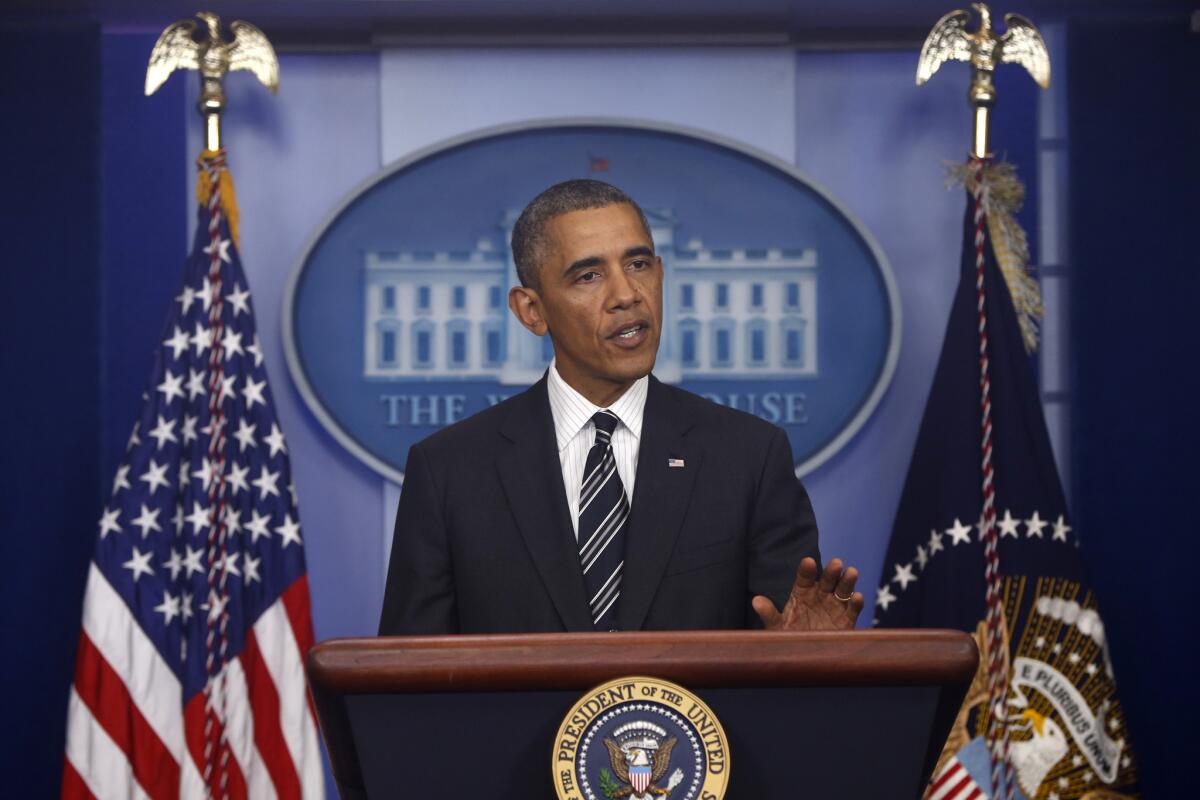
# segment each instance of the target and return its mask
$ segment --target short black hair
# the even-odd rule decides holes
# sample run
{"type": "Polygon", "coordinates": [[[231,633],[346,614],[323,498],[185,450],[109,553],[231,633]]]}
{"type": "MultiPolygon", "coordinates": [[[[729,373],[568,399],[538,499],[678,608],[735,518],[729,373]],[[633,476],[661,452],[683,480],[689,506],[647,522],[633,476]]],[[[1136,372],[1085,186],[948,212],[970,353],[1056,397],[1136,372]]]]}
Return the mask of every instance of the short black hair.
{"type": "Polygon", "coordinates": [[[545,243],[545,225],[550,220],[568,212],[600,208],[623,203],[628,204],[636,210],[648,237],[652,236],[644,213],[635,201],[620,189],[610,184],[592,179],[574,179],[556,184],[543,191],[526,206],[516,221],[512,233],[511,247],[518,277],[522,285],[528,287],[537,285],[541,251],[545,243]]]}

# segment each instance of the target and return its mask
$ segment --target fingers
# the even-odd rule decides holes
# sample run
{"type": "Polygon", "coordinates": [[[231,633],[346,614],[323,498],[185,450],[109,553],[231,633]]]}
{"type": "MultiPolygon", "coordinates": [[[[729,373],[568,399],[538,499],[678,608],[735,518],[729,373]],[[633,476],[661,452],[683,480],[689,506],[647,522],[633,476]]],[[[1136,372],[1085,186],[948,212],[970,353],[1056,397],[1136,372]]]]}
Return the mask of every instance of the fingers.
{"type": "Polygon", "coordinates": [[[841,559],[833,559],[820,571],[814,558],[804,558],[797,569],[795,581],[787,604],[782,611],[777,610],[769,599],[763,596],[756,596],[751,604],[767,629],[810,630],[833,630],[853,628],[865,605],[864,595],[854,590],[860,573],[855,567],[846,567],[841,559]]]}
{"type": "Polygon", "coordinates": [[[862,593],[854,590],[859,576],[859,571],[854,567],[846,567],[843,571],[840,559],[833,559],[827,567],[822,576],[822,587],[830,584],[832,578],[832,598],[843,606],[844,614],[840,619],[840,625],[847,629],[853,628],[858,618],[865,606],[865,600],[862,593]]]}
{"type": "Polygon", "coordinates": [[[807,597],[811,596],[818,581],[818,567],[816,561],[811,557],[805,557],[797,568],[795,580],[791,590],[788,605],[805,602],[807,597]]]}
{"type": "Polygon", "coordinates": [[[863,594],[859,592],[854,592],[848,601],[843,603],[844,613],[839,619],[838,624],[841,629],[845,630],[849,630],[855,627],[858,618],[865,606],[865,602],[863,594]]]}
{"type": "Polygon", "coordinates": [[[821,590],[825,592],[833,592],[843,574],[844,565],[840,558],[833,558],[826,566],[821,576],[819,585],[821,590]]]}
{"type": "Polygon", "coordinates": [[[752,599],[752,607],[763,623],[765,628],[770,629],[778,628],[782,623],[782,616],[770,599],[759,594],[752,599]]]}
{"type": "Polygon", "coordinates": [[[817,583],[818,569],[816,561],[811,557],[807,557],[802,560],[797,568],[794,588],[805,589],[811,588],[817,583]]]}
{"type": "Polygon", "coordinates": [[[846,614],[846,628],[853,628],[865,605],[864,595],[860,592],[855,591],[855,586],[859,576],[858,569],[849,566],[841,575],[835,588],[834,597],[845,604],[846,614]]]}
{"type": "Polygon", "coordinates": [[[854,593],[855,585],[859,575],[858,570],[853,567],[849,567],[842,572],[834,590],[835,596],[840,600],[851,597],[854,593]]]}

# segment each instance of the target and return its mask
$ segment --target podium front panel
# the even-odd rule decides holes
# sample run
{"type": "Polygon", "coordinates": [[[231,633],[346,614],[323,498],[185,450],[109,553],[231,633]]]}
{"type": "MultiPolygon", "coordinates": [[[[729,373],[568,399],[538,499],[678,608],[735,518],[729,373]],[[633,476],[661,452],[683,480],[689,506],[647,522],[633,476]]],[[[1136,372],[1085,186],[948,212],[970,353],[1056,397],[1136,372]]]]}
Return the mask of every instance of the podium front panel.
{"type": "MultiPolygon", "coordinates": [[[[324,642],[308,654],[308,672],[332,766],[343,798],[488,798],[492,800],[555,800],[555,739],[563,719],[589,689],[617,678],[644,676],[677,683],[711,708],[727,735],[729,775],[726,800],[919,799],[979,662],[973,639],[960,631],[914,631],[801,633],[719,632],[595,633],[381,638],[324,642]]],[[[672,792],[672,800],[685,800],[682,789],[672,792]]]]}
{"type": "MultiPolygon", "coordinates": [[[[688,686],[711,707],[729,736],[730,780],[727,798],[767,800],[902,798],[918,797],[923,786],[925,749],[932,732],[938,687],[770,688],[728,689],[688,686]]],[[[369,798],[420,797],[554,799],[552,760],[555,734],[563,717],[581,695],[579,691],[358,695],[346,699],[369,798]]]]}

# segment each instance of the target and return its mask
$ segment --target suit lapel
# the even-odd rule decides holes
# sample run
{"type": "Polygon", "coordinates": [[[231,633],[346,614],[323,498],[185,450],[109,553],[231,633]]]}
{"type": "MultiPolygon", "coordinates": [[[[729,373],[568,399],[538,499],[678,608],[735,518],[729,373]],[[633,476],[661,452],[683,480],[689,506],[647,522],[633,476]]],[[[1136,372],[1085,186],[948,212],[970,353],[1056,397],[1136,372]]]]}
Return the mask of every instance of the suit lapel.
{"type": "Polygon", "coordinates": [[[641,628],[681,528],[703,453],[695,443],[687,441],[685,435],[693,423],[665,387],[651,375],[643,422],[633,500],[626,543],[626,554],[621,594],[618,604],[618,619],[622,630],[637,630],[641,628]],[[668,459],[678,459],[683,466],[671,466],[668,459]]]}
{"type": "Polygon", "coordinates": [[[572,525],[567,505],[545,377],[515,403],[500,432],[511,442],[508,450],[497,462],[500,480],[521,534],[558,613],[568,631],[589,631],[593,629],[572,525]]]}

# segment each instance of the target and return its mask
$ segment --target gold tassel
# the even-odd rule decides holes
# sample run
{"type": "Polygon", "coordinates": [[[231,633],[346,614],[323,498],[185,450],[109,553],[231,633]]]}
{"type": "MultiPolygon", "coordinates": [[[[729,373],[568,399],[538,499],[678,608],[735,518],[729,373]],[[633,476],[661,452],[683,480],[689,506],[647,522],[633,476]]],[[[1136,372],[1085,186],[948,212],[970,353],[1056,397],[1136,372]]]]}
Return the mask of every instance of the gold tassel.
{"type": "MultiPolygon", "coordinates": [[[[1040,322],[1044,315],[1044,308],[1037,279],[1029,271],[1030,256],[1027,237],[1015,216],[1022,206],[1025,190],[1012,165],[1004,162],[991,162],[984,167],[982,179],[984,184],[984,210],[987,216],[989,236],[997,262],[1010,292],[1027,352],[1032,353],[1038,349],[1040,322]]],[[[959,183],[970,191],[974,191],[975,169],[969,164],[952,164],[947,164],[948,184],[959,183]]]]}
{"type": "Polygon", "coordinates": [[[235,247],[240,249],[239,228],[239,213],[232,176],[223,162],[224,150],[216,151],[204,150],[197,161],[199,168],[197,184],[197,200],[201,206],[207,206],[212,193],[213,188],[205,162],[212,159],[221,159],[221,165],[218,171],[218,180],[220,184],[220,207],[228,223],[235,247]]]}

